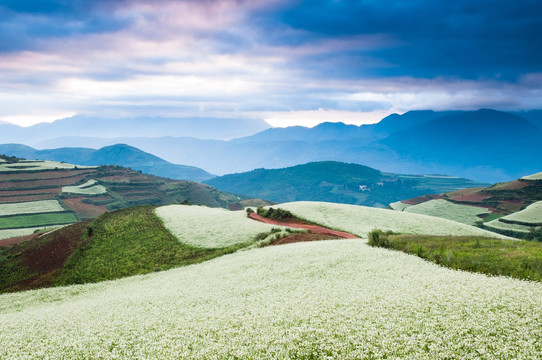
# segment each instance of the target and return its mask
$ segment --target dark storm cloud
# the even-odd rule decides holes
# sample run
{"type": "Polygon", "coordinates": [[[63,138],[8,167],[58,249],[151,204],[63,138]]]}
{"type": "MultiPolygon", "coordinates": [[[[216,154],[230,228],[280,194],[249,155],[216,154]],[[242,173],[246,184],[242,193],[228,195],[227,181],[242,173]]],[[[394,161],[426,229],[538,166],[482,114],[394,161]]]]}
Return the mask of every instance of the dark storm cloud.
{"type": "Polygon", "coordinates": [[[41,46],[41,40],[57,38],[71,38],[78,35],[85,34],[111,32],[125,27],[129,22],[126,18],[115,17],[110,11],[126,2],[121,0],[3,0],[0,3],[0,51],[33,50],[41,46]]]}
{"type": "MultiPolygon", "coordinates": [[[[300,39],[339,38],[357,35],[384,34],[397,42],[369,52],[371,56],[382,61],[383,66],[372,67],[371,71],[373,76],[415,76],[419,77],[452,76],[475,79],[481,77],[499,78],[513,80],[524,72],[538,72],[542,70],[542,2],[537,0],[458,0],[450,1],[416,0],[405,1],[389,0],[361,1],[338,1],[313,0],[300,3],[293,7],[275,14],[277,21],[302,31],[300,39]]],[[[357,73],[365,65],[362,60],[355,67],[355,56],[346,61],[349,66],[348,72],[357,73]]],[[[314,59],[314,64],[318,64],[321,59],[314,59]]]]}

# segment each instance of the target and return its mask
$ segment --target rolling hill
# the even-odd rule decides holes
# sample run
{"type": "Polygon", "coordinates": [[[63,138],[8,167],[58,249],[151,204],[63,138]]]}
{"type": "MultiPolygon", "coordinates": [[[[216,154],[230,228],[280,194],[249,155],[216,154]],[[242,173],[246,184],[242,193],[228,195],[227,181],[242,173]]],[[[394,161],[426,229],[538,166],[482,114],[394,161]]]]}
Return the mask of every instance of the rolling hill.
{"type": "Polygon", "coordinates": [[[460,178],[444,176],[412,176],[384,173],[362,165],[328,161],[310,163],[282,169],[258,169],[244,173],[227,175],[206,181],[206,183],[227,192],[266,199],[280,203],[295,201],[322,201],[383,207],[392,202],[406,198],[472,187],[478,187],[488,185],[460,178]]]}
{"type": "MultiPolygon", "coordinates": [[[[249,219],[245,212],[198,206],[168,205],[159,207],[151,206],[132,207],[106,213],[94,219],[68,226],[52,232],[18,239],[25,241],[0,240],[0,291],[13,291],[53,286],[88,283],[147,273],[203,261],[247,247],[266,245],[271,241],[294,233],[286,228],[249,219]]],[[[407,234],[466,235],[489,236],[490,232],[474,227],[435,217],[350,205],[315,202],[296,202],[279,205],[285,209],[291,211],[295,216],[364,238],[375,227],[407,234]]]]}
{"type": "Polygon", "coordinates": [[[59,161],[67,162],[75,164],[95,166],[102,165],[116,165],[131,168],[148,174],[180,180],[201,181],[210,179],[215,176],[202,169],[192,166],[179,165],[170,163],[158,157],[140,150],[134,147],[124,144],[118,144],[107,146],[97,150],[89,148],[72,147],[41,150],[37,150],[29,146],[18,144],[4,144],[0,146],[0,154],[4,154],[32,159],[59,161]]]}
{"type": "Polygon", "coordinates": [[[174,203],[187,202],[215,207],[227,207],[242,208],[242,202],[240,198],[200,183],[169,179],[146,175],[136,171],[116,166],[90,167],[50,161],[36,161],[4,158],[0,162],[0,239],[31,234],[38,229],[90,219],[111,210],[137,205],[149,204],[162,205],[174,203]]]}
{"type": "MultiPolygon", "coordinates": [[[[152,213],[152,207],[139,207],[109,213],[79,228],[86,236],[86,245],[78,248],[58,273],[49,273],[49,280],[60,281],[68,271],[73,282],[86,282],[85,271],[92,265],[97,273],[121,273],[123,269],[134,269],[138,263],[145,275],[96,283],[0,295],[0,343],[0,358],[29,358],[37,354],[54,358],[304,358],[377,358],[391,357],[431,359],[437,354],[453,358],[473,357],[473,349],[487,358],[537,358],[542,349],[539,342],[542,289],[539,283],[451,270],[400,252],[370,247],[362,240],[318,241],[249,249],[177,269],[162,271],[168,268],[155,259],[179,259],[194,251],[187,261],[203,260],[203,249],[185,247],[183,237],[174,239],[152,213]]],[[[285,204],[295,214],[361,234],[375,226],[401,232],[486,234],[482,229],[432,217],[350,205],[305,202],[285,204]]],[[[233,225],[217,240],[231,238],[244,233],[246,218],[233,219],[228,212],[210,209],[193,218],[176,217],[185,227],[180,233],[187,239],[224,228],[222,222],[212,223],[204,217],[228,218],[233,225]]],[[[69,235],[59,235],[70,228],[74,235],[78,230],[73,226],[48,235],[49,253],[69,235]]],[[[22,251],[18,258],[29,263],[38,257],[22,251]]],[[[207,253],[209,259],[218,253],[207,253]]]]}
{"type": "Polygon", "coordinates": [[[495,184],[489,187],[467,189],[435,195],[423,196],[390,204],[393,209],[406,212],[425,214],[446,218],[468,224],[480,226],[498,232],[520,237],[529,236],[530,232],[542,227],[542,211],[540,211],[540,204],[542,200],[542,177],[540,173],[524,177],[514,181],[495,184]]]}

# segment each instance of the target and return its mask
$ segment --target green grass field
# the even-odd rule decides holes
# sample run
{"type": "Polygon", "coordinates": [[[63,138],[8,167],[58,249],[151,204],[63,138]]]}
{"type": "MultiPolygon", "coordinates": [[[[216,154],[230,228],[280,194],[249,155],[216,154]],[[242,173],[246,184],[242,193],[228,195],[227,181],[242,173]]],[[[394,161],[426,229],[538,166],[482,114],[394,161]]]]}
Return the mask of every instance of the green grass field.
{"type": "Polygon", "coordinates": [[[219,249],[201,249],[179,242],[171,232],[165,228],[162,222],[155,214],[152,206],[130,208],[105,214],[90,224],[89,236],[82,247],[75,252],[69,260],[56,281],[56,285],[87,283],[113,279],[156,271],[201,262],[236,250],[245,245],[225,246],[219,249]]]}
{"type": "Polygon", "coordinates": [[[26,228],[29,227],[38,227],[48,225],[65,224],[77,222],[78,220],[73,212],[62,212],[60,213],[50,213],[34,214],[0,217],[0,229],[26,228]]]}
{"type": "MultiPolygon", "coordinates": [[[[482,237],[424,236],[416,235],[390,235],[380,234],[386,239],[379,244],[384,247],[409,253],[453,269],[478,272],[490,275],[500,275],[523,279],[542,281],[542,243],[530,241],[494,239],[482,237]]],[[[373,243],[370,236],[369,244],[373,243]]]]}

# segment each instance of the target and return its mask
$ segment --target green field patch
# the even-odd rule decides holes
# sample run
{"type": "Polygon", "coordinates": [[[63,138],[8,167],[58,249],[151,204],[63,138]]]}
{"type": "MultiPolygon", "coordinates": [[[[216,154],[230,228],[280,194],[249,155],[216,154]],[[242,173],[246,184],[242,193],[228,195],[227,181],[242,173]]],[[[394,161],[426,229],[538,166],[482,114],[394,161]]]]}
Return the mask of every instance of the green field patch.
{"type": "Polygon", "coordinates": [[[495,239],[480,237],[460,237],[448,236],[444,237],[434,236],[406,235],[394,235],[376,231],[369,233],[369,244],[401,251],[412,254],[450,268],[458,270],[464,270],[483,273],[489,275],[499,275],[531,280],[542,281],[542,242],[495,239]]]}
{"type": "Polygon", "coordinates": [[[0,229],[23,228],[27,228],[51,225],[74,223],[78,221],[74,213],[70,212],[59,212],[57,213],[47,213],[24,215],[4,216],[0,218],[0,229]]]}

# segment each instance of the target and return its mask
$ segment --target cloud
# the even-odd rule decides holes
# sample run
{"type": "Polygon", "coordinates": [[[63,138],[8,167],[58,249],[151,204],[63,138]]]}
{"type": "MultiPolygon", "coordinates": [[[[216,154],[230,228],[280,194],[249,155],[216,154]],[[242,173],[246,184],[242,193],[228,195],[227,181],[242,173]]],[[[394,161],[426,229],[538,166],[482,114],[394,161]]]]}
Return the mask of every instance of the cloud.
{"type": "Polygon", "coordinates": [[[542,36],[540,21],[542,3],[528,0],[507,1],[501,0],[459,1],[449,2],[424,0],[402,1],[381,0],[355,1],[218,0],[190,1],[159,0],[150,2],[142,0],[45,0],[41,1],[7,0],[0,5],[0,94],[10,95],[0,99],[0,118],[27,115],[29,100],[48,113],[87,113],[125,116],[136,115],[236,116],[249,117],[256,113],[283,121],[291,113],[293,122],[312,116],[318,120],[323,112],[338,119],[342,115],[350,122],[380,114],[426,108],[441,109],[491,107],[506,109],[523,109],[542,107],[542,51],[538,45],[542,36]]]}

